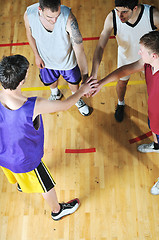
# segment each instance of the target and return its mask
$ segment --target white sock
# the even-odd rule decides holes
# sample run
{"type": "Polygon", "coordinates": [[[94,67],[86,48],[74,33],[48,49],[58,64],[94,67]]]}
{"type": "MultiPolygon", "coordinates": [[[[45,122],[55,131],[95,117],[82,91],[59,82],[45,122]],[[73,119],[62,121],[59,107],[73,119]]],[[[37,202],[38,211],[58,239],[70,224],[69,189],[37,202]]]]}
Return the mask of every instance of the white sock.
{"type": "Polygon", "coordinates": [[[58,91],[58,87],[52,89],[51,87],[51,91],[52,95],[57,95],[58,91]]]}
{"type": "Polygon", "coordinates": [[[125,105],[125,101],[123,100],[124,101],[120,101],[118,98],[118,105],[125,105]]]}

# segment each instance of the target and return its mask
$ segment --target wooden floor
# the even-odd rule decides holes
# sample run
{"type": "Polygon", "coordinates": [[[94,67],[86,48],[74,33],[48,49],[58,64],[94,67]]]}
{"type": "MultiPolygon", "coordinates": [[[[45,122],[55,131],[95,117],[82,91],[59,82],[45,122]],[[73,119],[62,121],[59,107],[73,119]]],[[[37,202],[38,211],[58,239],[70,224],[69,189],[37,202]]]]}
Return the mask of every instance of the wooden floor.
{"type": "MultiPolygon", "coordinates": [[[[56,189],[59,201],[67,201],[77,196],[80,200],[82,205],[76,213],[58,222],[54,222],[50,216],[50,210],[40,194],[28,194],[16,192],[16,186],[8,183],[4,174],[0,170],[0,240],[151,240],[159,240],[159,196],[151,196],[150,190],[159,174],[159,155],[154,153],[142,154],[136,151],[138,144],[150,142],[152,137],[130,144],[129,140],[149,132],[147,124],[147,96],[144,78],[141,74],[134,74],[128,87],[125,100],[127,105],[125,109],[126,115],[123,123],[117,123],[114,118],[114,112],[117,100],[115,85],[111,85],[102,88],[101,92],[93,98],[86,99],[87,103],[95,109],[90,117],[82,117],[75,106],[67,111],[43,116],[45,127],[45,154],[44,159],[57,183],[56,189]],[[65,153],[65,149],[86,149],[95,147],[96,153],[65,153]]],[[[113,8],[114,1],[102,0],[73,1],[63,0],[62,3],[70,7],[77,18],[83,38],[98,37],[103,27],[105,17],[113,8]]],[[[1,18],[0,27],[0,44],[20,43],[27,42],[23,20],[23,15],[26,7],[36,2],[32,0],[22,1],[18,0],[10,1],[0,0],[0,14],[1,18]]],[[[28,58],[31,64],[28,80],[24,85],[25,96],[41,96],[48,98],[50,94],[49,88],[44,88],[38,77],[38,70],[35,64],[32,51],[29,45],[15,46],[0,46],[0,56],[14,54],[23,54],[28,58]]],[[[102,78],[116,67],[117,48],[115,39],[109,39],[99,71],[98,78],[102,78]]],[[[89,71],[91,71],[91,63],[97,40],[92,40],[84,41],[85,51],[88,59],[89,71]]],[[[60,79],[60,87],[66,99],[71,93],[64,80],[60,79]]],[[[159,0],[149,1],[143,1],[159,7],[159,0]]]]}

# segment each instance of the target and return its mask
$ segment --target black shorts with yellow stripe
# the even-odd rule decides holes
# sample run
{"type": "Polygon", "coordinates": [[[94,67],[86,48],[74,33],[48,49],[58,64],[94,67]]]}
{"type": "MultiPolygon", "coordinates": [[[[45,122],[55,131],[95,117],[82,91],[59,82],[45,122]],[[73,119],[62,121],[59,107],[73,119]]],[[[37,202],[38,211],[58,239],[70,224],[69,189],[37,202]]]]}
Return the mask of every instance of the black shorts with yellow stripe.
{"type": "Polygon", "coordinates": [[[31,193],[35,192],[38,193],[42,193],[47,192],[52,189],[55,185],[56,184],[48,168],[42,160],[41,161],[37,168],[29,172],[23,173],[15,173],[6,168],[2,167],[1,167],[4,173],[8,179],[8,181],[12,184],[18,183],[20,186],[22,190],[22,192],[31,193]]]}

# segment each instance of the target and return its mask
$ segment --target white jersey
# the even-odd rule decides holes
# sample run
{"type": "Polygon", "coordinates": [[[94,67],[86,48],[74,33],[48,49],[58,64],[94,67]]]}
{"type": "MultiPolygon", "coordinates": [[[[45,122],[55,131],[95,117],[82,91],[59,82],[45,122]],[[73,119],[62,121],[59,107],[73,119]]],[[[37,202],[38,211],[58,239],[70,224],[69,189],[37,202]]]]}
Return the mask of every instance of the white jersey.
{"type": "Polygon", "coordinates": [[[66,26],[69,14],[70,14],[70,8],[69,8],[65,6],[61,5],[61,12],[55,24],[54,30],[51,32],[47,31],[44,27],[40,21],[38,11],[39,3],[37,3],[32,5],[27,8],[27,14],[29,22],[29,24],[31,28],[32,35],[36,42],[36,44],[39,54],[43,60],[46,68],[57,70],[69,70],[74,68],[77,64],[77,63],[74,51],[72,47],[72,46],[69,34],[66,31],[66,26]]]}
{"type": "Polygon", "coordinates": [[[116,37],[118,45],[118,67],[134,62],[140,59],[140,57],[138,53],[139,51],[139,41],[142,36],[147,33],[155,29],[156,29],[153,22],[153,7],[149,5],[143,4],[145,5],[141,5],[141,11],[136,22],[132,24],[128,22],[124,23],[123,24],[117,14],[116,9],[113,10],[113,16],[114,30],[114,34],[116,37]]]}

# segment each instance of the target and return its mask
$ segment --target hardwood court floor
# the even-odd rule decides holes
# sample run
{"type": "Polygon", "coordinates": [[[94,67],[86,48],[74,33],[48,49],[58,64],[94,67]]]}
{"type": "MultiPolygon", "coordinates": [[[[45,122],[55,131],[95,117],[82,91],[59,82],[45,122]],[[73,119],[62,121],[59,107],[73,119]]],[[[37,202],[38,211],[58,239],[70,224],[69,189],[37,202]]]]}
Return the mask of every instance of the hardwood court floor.
{"type": "MultiPolygon", "coordinates": [[[[0,173],[0,240],[151,240],[159,240],[159,196],[151,196],[150,191],[155,179],[159,176],[159,154],[140,154],[136,149],[139,144],[150,142],[152,137],[130,144],[129,140],[149,132],[147,124],[147,96],[144,78],[141,74],[134,74],[127,89],[126,99],[126,115],[123,123],[117,123],[114,118],[114,112],[117,100],[115,85],[111,85],[102,88],[101,92],[93,98],[84,100],[95,109],[90,117],[82,117],[75,106],[66,112],[43,115],[45,127],[45,154],[44,159],[57,183],[56,189],[59,201],[67,201],[77,196],[80,200],[81,205],[78,211],[72,215],[55,223],[50,216],[50,210],[40,194],[28,194],[16,192],[16,186],[9,184],[1,170],[0,173]],[[65,149],[87,149],[95,147],[96,153],[65,153],[65,149]]],[[[83,38],[98,37],[102,29],[105,17],[114,6],[112,1],[100,0],[65,1],[61,2],[70,7],[77,18],[83,38]]],[[[1,31],[0,44],[20,43],[27,42],[23,20],[23,14],[27,6],[37,2],[31,0],[23,1],[17,0],[0,1],[1,31]]],[[[0,56],[14,54],[23,54],[28,58],[31,64],[28,80],[23,89],[26,96],[40,96],[48,98],[50,94],[49,88],[44,88],[38,77],[38,70],[35,64],[32,51],[29,45],[15,46],[0,46],[0,56]]],[[[111,39],[108,44],[99,70],[98,79],[102,78],[116,67],[116,56],[117,48],[115,39],[111,39]]],[[[97,40],[83,41],[88,61],[89,71],[91,71],[91,63],[97,40]]],[[[70,92],[62,78],[59,83],[65,98],[69,96],[70,92]]],[[[144,1],[144,3],[153,4],[159,8],[159,1],[144,1]]]]}

